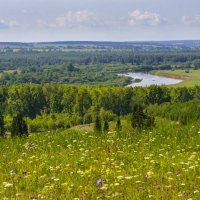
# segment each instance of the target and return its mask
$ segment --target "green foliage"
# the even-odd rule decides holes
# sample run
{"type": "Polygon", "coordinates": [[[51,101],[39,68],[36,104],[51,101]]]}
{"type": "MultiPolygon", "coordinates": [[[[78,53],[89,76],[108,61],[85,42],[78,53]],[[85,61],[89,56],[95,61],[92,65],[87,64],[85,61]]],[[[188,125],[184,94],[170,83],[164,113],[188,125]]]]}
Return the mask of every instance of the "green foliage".
{"type": "Polygon", "coordinates": [[[103,131],[106,132],[109,130],[109,124],[107,120],[105,120],[104,123],[103,127],[103,131]]]}
{"type": "Polygon", "coordinates": [[[149,113],[151,113],[154,115],[165,118],[170,120],[179,122],[182,124],[196,123],[199,122],[200,118],[200,100],[193,100],[183,103],[173,103],[175,104],[166,103],[159,106],[158,105],[150,106],[148,109],[149,113]]]}
{"type": "Polygon", "coordinates": [[[20,137],[24,136],[28,136],[28,126],[26,122],[20,114],[16,115],[18,116],[13,117],[12,125],[11,130],[11,135],[12,137],[16,136],[20,136],[20,137]]]}
{"type": "Polygon", "coordinates": [[[118,117],[116,125],[116,128],[115,128],[117,131],[121,131],[122,129],[122,127],[120,117],[118,117]]]}
{"type": "Polygon", "coordinates": [[[49,115],[51,114],[47,114],[43,113],[45,114],[39,115],[34,119],[28,119],[28,123],[30,131],[33,132],[38,132],[51,131],[61,129],[66,129],[71,127],[82,123],[82,118],[76,114],[71,114],[59,113],[61,114],[56,113],[49,115]]]}
{"type": "Polygon", "coordinates": [[[69,72],[73,72],[75,69],[75,68],[71,62],[69,65],[68,63],[67,69],[69,72]]]}
{"type": "Polygon", "coordinates": [[[83,118],[83,123],[85,124],[89,124],[93,122],[93,118],[92,114],[88,113],[86,113],[83,118]]]}
{"type": "MultiPolygon", "coordinates": [[[[144,88],[139,87],[133,88],[111,87],[105,87],[101,86],[97,87],[81,86],[73,86],[53,84],[40,85],[28,84],[21,84],[23,85],[0,86],[0,109],[6,120],[5,129],[9,131],[11,126],[9,117],[15,116],[18,113],[25,117],[30,118],[29,123],[33,130],[45,130],[45,126],[47,130],[54,130],[59,128],[65,128],[73,126],[73,125],[91,123],[95,122],[96,115],[99,115],[102,121],[108,120],[108,122],[117,120],[117,116],[124,116],[133,113],[134,105],[138,104],[149,107],[156,104],[161,105],[167,102],[174,104],[181,102],[187,102],[191,100],[200,100],[200,91],[199,86],[188,88],[184,87],[180,88],[171,88],[170,91],[167,87],[161,86],[152,86],[144,88]],[[56,115],[56,120],[51,119],[50,115],[56,115]],[[45,124],[45,120],[48,122],[45,124]],[[38,129],[36,127],[38,123],[38,129]]],[[[137,111],[140,113],[136,113],[134,123],[138,124],[145,119],[148,127],[151,121],[147,113],[137,111]]],[[[132,125],[136,127],[141,125],[132,125]]]]}
{"type": "Polygon", "coordinates": [[[172,93],[172,102],[179,102],[181,103],[186,102],[193,99],[192,95],[189,90],[189,89],[185,87],[180,87],[182,88],[176,88],[173,90],[172,91],[173,95],[172,93]]]}
{"type": "Polygon", "coordinates": [[[144,112],[144,108],[141,104],[137,103],[133,105],[133,111],[131,119],[131,124],[133,128],[138,129],[145,128],[149,128],[155,125],[155,120],[153,116],[148,116],[148,114],[144,112]]]}
{"type": "Polygon", "coordinates": [[[194,61],[193,59],[192,65],[194,68],[194,69],[198,70],[196,69],[200,69],[200,59],[195,59],[194,61]]]}
{"type": "Polygon", "coordinates": [[[134,71],[147,72],[154,70],[169,70],[174,68],[185,69],[190,68],[199,69],[199,62],[200,58],[199,53],[199,46],[192,44],[192,48],[184,46],[182,46],[175,44],[164,44],[151,42],[146,44],[142,43],[138,44],[139,43],[104,43],[106,42],[99,43],[95,42],[87,45],[77,42],[73,44],[45,44],[48,46],[37,44],[28,44],[28,46],[22,44],[16,48],[13,49],[13,45],[11,44],[0,46],[0,68],[1,72],[0,81],[1,84],[6,84],[33,83],[37,84],[52,83],[79,84],[97,85],[101,84],[109,86],[125,86],[131,82],[131,78],[123,76],[117,76],[117,74],[124,72],[130,72],[134,71]]]}
{"type": "Polygon", "coordinates": [[[100,110],[100,117],[102,121],[109,121],[107,122],[112,121],[114,121],[115,120],[117,115],[115,114],[110,110],[107,111],[102,108],[100,110]]]}
{"type": "Polygon", "coordinates": [[[2,114],[0,114],[0,135],[1,137],[5,137],[5,128],[4,119],[2,114]]]}
{"type": "Polygon", "coordinates": [[[87,114],[88,109],[91,107],[92,103],[91,97],[87,89],[86,88],[82,88],[84,89],[79,90],[76,96],[76,101],[74,109],[76,113],[82,117],[83,117],[86,112],[87,114]]]}
{"type": "Polygon", "coordinates": [[[146,97],[146,103],[149,104],[161,104],[165,102],[169,102],[171,101],[170,92],[169,88],[165,87],[166,86],[161,87],[156,85],[151,85],[153,86],[148,87],[146,97]]]}
{"type": "Polygon", "coordinates": [[[102,127],[101,120],[99,116],[100,115],[97,115],[95,120],[94,127],[94,131],[101,132],[102,131],[102,127]]]}

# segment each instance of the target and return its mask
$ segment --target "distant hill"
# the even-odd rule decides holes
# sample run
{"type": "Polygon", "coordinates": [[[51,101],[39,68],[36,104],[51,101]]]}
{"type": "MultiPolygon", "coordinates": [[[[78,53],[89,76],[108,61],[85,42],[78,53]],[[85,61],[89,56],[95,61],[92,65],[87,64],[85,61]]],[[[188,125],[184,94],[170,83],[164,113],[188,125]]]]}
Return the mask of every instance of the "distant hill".
{"type": "Polygon", "coordinates": [[[19,42],[0,42],[0,48],[26,48],[56,48],[60,47],[72,49],[80,49],[84,48],[95,49],[124,49],[145,50],[153,50],[151,49],[160,50],[176,50],[191,49],[193,50],[200,49],[200,41],[198,40],[177,40],[173,41],[129,41],[125,42],[99,41],[66,41],[44,42],[23,43],[19,42]]]}

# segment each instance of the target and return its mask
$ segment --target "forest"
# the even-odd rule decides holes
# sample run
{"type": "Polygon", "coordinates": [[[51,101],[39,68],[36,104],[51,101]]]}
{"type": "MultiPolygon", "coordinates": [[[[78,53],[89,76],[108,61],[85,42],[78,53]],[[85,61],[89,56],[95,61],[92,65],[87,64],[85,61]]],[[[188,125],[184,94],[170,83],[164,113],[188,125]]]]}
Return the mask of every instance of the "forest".
{"type": "Polygon", "coordinates": [[[85,86],[61,85],[55,84],[40,85],[30,84],[20,84],[22,85],[2,86],[0,88],[0,92],[1,114],[4,115],[9,131],[11,124],[11,118],[19,114],[27,118],[30,127],[30,131],[50,130],[62,128],[68,128],[80,124],[89,124],[94,122],[97,116],[101,115],[101,119],[106,119],[108,121],[116,121],[118,117],[123,117],[134,113],[134,105],[137,104],[141,105],[146,112],[155,117],[162,117],[185,124],[192,122],[197,122],[200,118],[200,111],[198,106],[200,99],[200,86],[191,87],[189,88],[185,87],[169,88],[165,86],[158,86],[154,85],[146,88],[138,87],[134,88],[112,87],[105,87],[101,86],[97,87],[85,86]]]}
{"type": "Polygon", "coordinates": [[[185,70],[192,69],[196,70],[200,68],[200,57],[198,47],[199,47],[196,43],[190,42],[177,45],[177,42],[171,43],[164,42],[156,43],[115,43],[87,42],[83,43],[79,42],[69,43],[39,43],[38,44],[4,43],[0,43],[0,84],[5,84],[34,83],[38,84],[53,83],[97,85],[112,86],[123,86],[127,85],[131,82],[130,78],[123,76],[118,76],[119,73],[136,72],[149,72],[153,70],[168,70],[183,69],[185,70]],[[138,47],[142,48],[138,51],[138,47]]]}

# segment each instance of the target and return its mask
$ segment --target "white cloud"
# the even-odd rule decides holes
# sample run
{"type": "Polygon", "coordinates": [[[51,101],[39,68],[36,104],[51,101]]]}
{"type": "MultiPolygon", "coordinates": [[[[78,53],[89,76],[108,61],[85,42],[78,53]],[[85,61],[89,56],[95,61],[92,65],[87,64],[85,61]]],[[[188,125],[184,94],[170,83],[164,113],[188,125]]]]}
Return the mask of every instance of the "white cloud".
{"type": "Polygon", "coordinates": [[[59,16],[54,19],[54,21],[49,21],[49,22],[42,20],[41,19],[36,21],[37,26],[41,28],[58,28],[56,29],[65,28],[78,28],[76,27],[92,28],[90,27],[97,28],[103,30],[119,29],[126,28],[132,26],[157,26],[165,24],[167,21],[158,14],[156,13],[145,11],[143,12],[139,10],[135,10],[129,14],[128,18],[124,16],[111,17],[98,15],[98,16],[94,13],[90,11],[86,10],[80,10],[78,11],[69,11],[65,14],[59,16]]]}
{"type": "Polygon", "coordinates": [[[143,12],[139,10],[135,10],[130,13],[129,14],[129,25],[132,26],[138,26],[142,25],[155,26],[161,25],[166,23],[166,20],[163,18],[157,13],[146,11],[143,12]]]}
{"type": "Polygon", "coordinates": [[[200,25],[200,14],[196,14],[198,15],[188,16],[182,16],[182,23],[186,25],[200,25]]]}
{"type": "Polygon", "coordinates": [[[60,16],[55,19],[55,23],[54,23],[49,26],[53,27],[57,27],[61,28],[68,27],[72,27],[89,26],[95,26],[96,22],[96,17],[94,13],[86,10],[82,10],[80,11],[73,12],[71,11],[68,12],[64,15],[60,16]]]}
{"type": "Polygon", "coordinates": [[[18,25],[16,21],[1,19],[0,20],[0,29],[5,29],[14,27],[18,25]]]}

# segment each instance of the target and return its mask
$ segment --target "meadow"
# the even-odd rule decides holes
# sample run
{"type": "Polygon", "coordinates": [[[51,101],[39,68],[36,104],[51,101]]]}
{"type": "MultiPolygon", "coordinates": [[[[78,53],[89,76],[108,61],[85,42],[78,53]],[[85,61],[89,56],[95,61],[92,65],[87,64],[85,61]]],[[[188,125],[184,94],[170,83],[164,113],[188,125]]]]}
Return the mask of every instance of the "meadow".
{"type": "Polygon", "coordinates": [[[199,168],[200,160],[199,154],[200,146],[200,127],[198,124],[194,125],[182,126],[177,123],[163,120],[158,120],[155,128],[147,130],[133,130],[127,122],[123,125],[122,131],[96,132],[77,131],[71,129],[51,132],[30,134],[28,138],[14,138],[0,139],[0,149],[1,153],[0,160],[0,199],[46,199],[75,199],[73,200],[95,199],[170,199],[168,200],[179,199],[196,200],[200,198],[200,172],[199,168]]]}
{"type": "Polygon", "coordinates": [[[196,85],[200,85],[200,70],[160,70],[153,72],[153,74],[166,77],[180,79],[184,81],[176,85],[172,85],[175,86],[182,86],[191,87],[196,85]]]}

